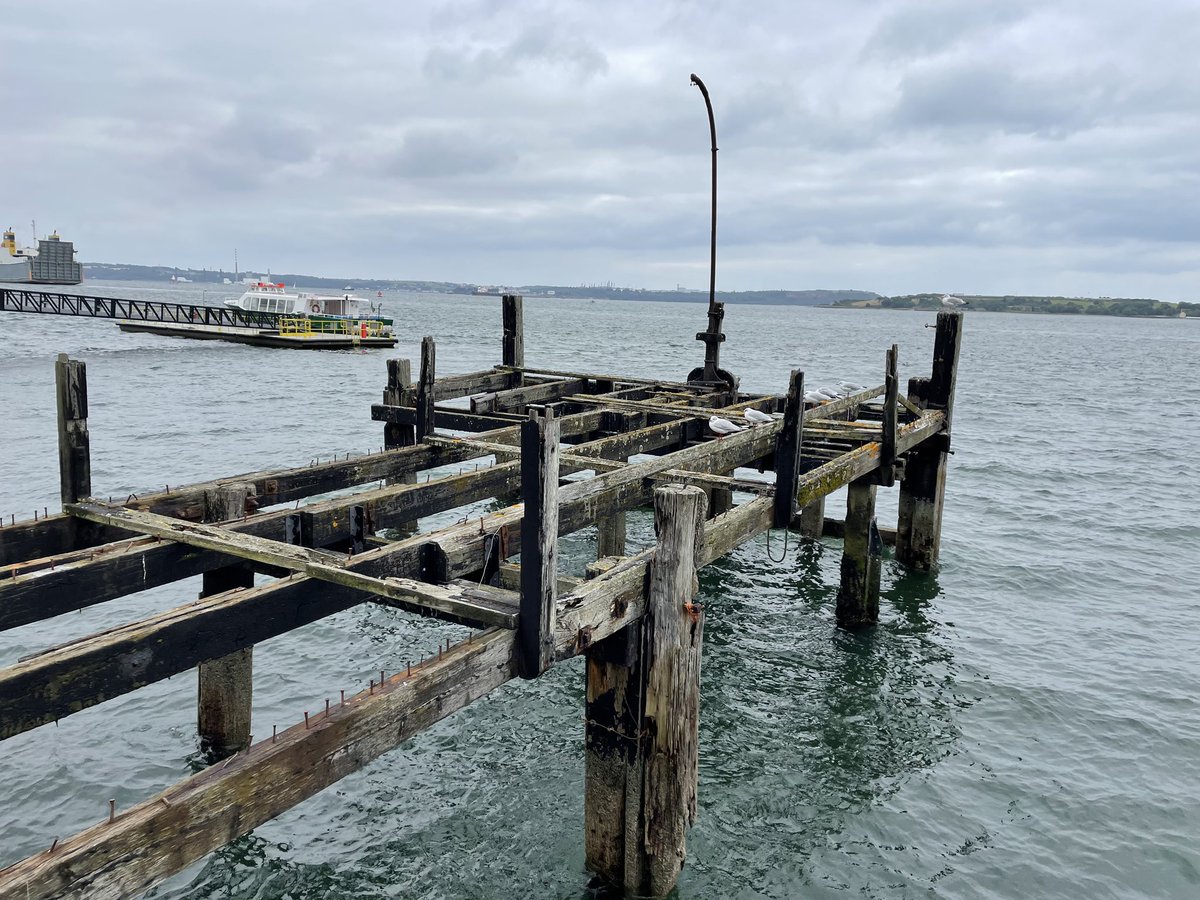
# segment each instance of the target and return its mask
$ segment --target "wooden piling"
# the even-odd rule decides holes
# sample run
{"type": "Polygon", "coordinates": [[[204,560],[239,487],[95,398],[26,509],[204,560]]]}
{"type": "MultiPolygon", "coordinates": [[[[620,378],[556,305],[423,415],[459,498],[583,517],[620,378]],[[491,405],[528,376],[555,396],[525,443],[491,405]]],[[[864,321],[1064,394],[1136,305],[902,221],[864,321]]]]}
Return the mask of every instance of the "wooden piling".
{"type": "Polygon", "coordinates": [[[518,670],[523,678],[535,678],[547,670],[553,661],[553,633],[555,609],[559,512],[559,423],[549,406],[540,418],[531,410],[529,419],[521,425],[521,488],[524,512],[521,528],[521,592],[518,637],[518,670]]]}
{"type": "Polygon", "coordinates": [[[805,505],[801,510],[799,516],[799,531],[802,536],[814,540],[819,540],[824,532],[825,510],[825,495],[820,497],[805,505]]]}
{"type": "Polygon", "coordinates": [[[418,441],[433,433],[435,426],[434,397],[435,365],[435,342],[432,336],[427,336],[422,339],[420,377],[417,388],[415,434],[418,441]]]}
{"type": "Polygon", "coordinates": [[[938,315],[932,372],[930,379],[911,379],[909,386],[909,399],[919,407],[945,411],[946,424],[942,434],[918,446],[908,455],[900,492],[896,550],[897,560],[919,571],[931,571],[938,562],[947,463],[961,333],[962,313],[941,311],[938,315]]]}
{"type": "Polygon", "coordinates": [[[898,346],[893,344],[887,352],[885,372],[885,394],[881,432],[881,442],[880,485],[891,487],[895,482],[896,444],[897,438],[899,397],[898,354],[898,346]]]}
{"type": "Polygon", "coordinates": [[[87,422],[88,413],[86,367],[84,362],[70,359],[67,354],[58,354],[55,366],[61,498],[64,504],[76,502],[91,495],[90,440],[87,422]]]}
{"type": "Polygon", "coordinates": [[[695,571],[701,559],[706,502],[703,489],[673,485],[656,490],[654,502],[658,541],[652,563],[646,613],[639,624],[640,636],[636,655],[625,666],[605,662],[598,651],[589,655],[585,767],[585,849],[587,865],[604,880],[623,886],[628,894],[662,898],[673,888],[686,856],[686,833],[696,816],[700,666],[704,610],[693,602],[699,586],[695,571]]]}
{"type": "MultiPolygon", "coordinates": [[[[223,759],[249,746],[251,730],[253,646],[247,646],[219,658],[201,661],[198,667],[198,731],[202,746],[212,762],[223,759]]],[[[252,485],[238,483],[221,486],[206,495],[205,520],[209,522],[222,522],[242,517],[252,485]]],[[[253,588],[254,578],[253,571],[244,565],[233,565],[203,573],[201,598],[240,588],[253,588]]]]}
{"type": "Polygon", "coordinates": [[[782,432],[779,434],[775,456],[776,481],[774,527],[788,527],[792,521],[798,481],[802,441],[803,415],[804,375],[802,371],[792,370],[786,397],[782,432]]]}
{"type": "Polygon", "coordinates": [[[523,299],[521,295],[504,294],[502,298],[503,335],[502,342],[502,362],[504,366],[520,368],[524,366],[523,309],[523,299]]]}
{"type": "Polygon", "coordinates": [[[844,627],[856,627],[875,623],[878,619],[882,545],[875,523],[875,503],[877,487],[870,478],[860,478],[850,483],[848,487],[843,556],[841,562],[841,579],[837,600],[836,613],[838,624],[844,627]]]}

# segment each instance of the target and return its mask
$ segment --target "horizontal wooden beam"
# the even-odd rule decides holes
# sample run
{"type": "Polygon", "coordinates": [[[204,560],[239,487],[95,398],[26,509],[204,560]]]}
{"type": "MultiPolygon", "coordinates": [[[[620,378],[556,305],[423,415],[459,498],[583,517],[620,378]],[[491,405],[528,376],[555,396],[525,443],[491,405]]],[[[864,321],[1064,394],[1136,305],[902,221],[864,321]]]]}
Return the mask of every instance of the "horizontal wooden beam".
{"type": "Polygon", "coordinates": [[[517,387],[521,380],[521,373],[509,370],[501,371],[493,369],[457,375],[444,376],[434,381],[432,390],[434,402],[458,398],[489,391],[497,391],[517,387]]]}
{"type": "Polygon", "coordinates": [[[497,392],[478,395],[471,399],[471,412],[476,413],[489,413],[518,410],[531,403],[543,403],[560,399],[568,395],[586,392],[589,384],[586,379],[571,378],[545,382],[538,384],[519,387],[497,392]]]}
{"type": "Polygon", "coordinates": [[[350,557],[226,530],[212,526],[187,522],[144,512],[94,504],[67,504],[68,513],[85,519],[271,566],[387,599],[393,605],[423,614],[434,613],[478,627],[496,625],[510,628],[516,625],[516,609],[512,603],[476,602],[459,587],[451,590],[400,578],[379,579],[346,568],[350,557]]]}

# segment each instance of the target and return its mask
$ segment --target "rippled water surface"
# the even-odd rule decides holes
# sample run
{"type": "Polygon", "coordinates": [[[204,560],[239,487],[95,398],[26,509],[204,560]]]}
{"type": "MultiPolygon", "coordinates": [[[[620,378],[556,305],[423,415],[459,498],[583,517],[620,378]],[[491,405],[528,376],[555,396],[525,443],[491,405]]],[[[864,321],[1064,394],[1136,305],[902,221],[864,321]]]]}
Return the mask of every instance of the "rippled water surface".
{"type": "MultiPolygon", "coordinates": [[[[840,543],[790,543],[783,562],[773,563],[761,537],[701,573],[707,620],[702,697],[700,810],[679,897],[1200,897],[1200,520],[1193,469],[1200,440],[1200,324],[1194,321],[967,314],[939,573],[920,577],[887,562],[880,626],[863,634],[842,633],[832,623],[840,543]]],[[[534,683],[512,683],[159,887],[155,897],[586,897],[582,844],[582,667],[576,660],[534,683]]],[[[23,518],[58,501],[52,358],[62,350],[88,363],[94,490],[114,496],[379,447],[382,427],[368,417],[385,381],[384,352],[297,352],[122,334],[110,322],[0,313],[0,512],[23,518]]],[[[124,809],[189,774],[197,762],[194,671],[3,742],[0,758],[0,867],[104,818],[111,797],[124,809]]],[[[887,345],[900,343],[902,377],[927,373],[932,346],[931,314],[729,306],[722,360],[749,390],[783,390],[789,368],[803,368],[810,386],[843,378],[879,384],[887,345]]],[[[393,670],[464,630],[368,605],[259,645],[255,652],[254,731],[292,724],[342,689],[359,690],[379,668],[393,670]]],[[[526,360],[542,367],[681,378],[701,357],[702,305],[526,299],[526,360]]],[[[485,368],[499,361],[499,305],[496,299],[394,294],[383,301],[404,334],[396,354],[418,360],[421,335],[437,337],[439,375],[485,368]]],[[[0,634],[0,662],[189,601],[199,592],[199,578],[0,634]]],[[[222,294],[196,286],[160,290],[96,283],[91,293],[217,302],[222,294]]],[[[585,532],[565,541],[565,566],[578,571],[592,552],[585,532]]],[[[630,545],[652,543],[651,524],[644,513],[631,517],[630,545]]],[[[895,516],[895,491],[880,490],[881,523],[895,516]]],[[[427,528],[461,518],[461,511],[421,523],[427,528]]]]}

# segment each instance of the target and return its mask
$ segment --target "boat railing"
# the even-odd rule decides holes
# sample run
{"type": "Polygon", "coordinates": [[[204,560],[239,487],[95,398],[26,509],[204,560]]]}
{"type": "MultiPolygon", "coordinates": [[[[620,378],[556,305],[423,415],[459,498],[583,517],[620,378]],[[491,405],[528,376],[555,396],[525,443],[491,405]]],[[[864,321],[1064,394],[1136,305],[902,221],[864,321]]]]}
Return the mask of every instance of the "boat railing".
{"type": "Polygon", "coordinates": [[[367,319],[315,319],[307,317],[281,317],[279,321],[279,334],[298,336],[347,335],[358,337],[383,337],[389,333],[388,326],[383,321],[367,319]]]}

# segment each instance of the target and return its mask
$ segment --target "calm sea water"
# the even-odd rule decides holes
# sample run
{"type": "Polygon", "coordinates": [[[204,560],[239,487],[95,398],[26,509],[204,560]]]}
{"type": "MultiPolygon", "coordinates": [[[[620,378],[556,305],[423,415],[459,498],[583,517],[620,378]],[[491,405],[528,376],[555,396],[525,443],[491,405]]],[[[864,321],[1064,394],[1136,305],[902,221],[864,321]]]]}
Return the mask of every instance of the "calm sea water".
{"type": "MultiPolygon", "coordinates": [[[[880,626],[864,634],[843,634],[832,623],[840,544],[791,542],[783,562],[771,562],[762,537],[701,573],[707,617],[702,696],[700,813],[677,894],[680,898],[903,897],[1200,897],[1200,520],[1194,466],[1200,439],[1200,323],[1189,321],[967,314],[939,573],[920,577],[887,563],[880,626]]],[[[576,660],[535,683],[512,683],[151,892],[170,898],[418,897],[586,897],[582,847],[582,666],[576,660]]],[[[110,322],[5,314],[0,319],[0,513],[25,517],[58,501],[52,359],[61,350],[88,362],[94,489],[112,496],[379,447],[382,427],[368,418],[385,382],[384,352],[292,352],[119,333],[110,322]]],[[[110,797],[124,808],[187,776],[196,764],[194,671],[4,742],[0,756],[0,867],[105,818],[110,797]]],[[[808,384],[881,381],[885,347],[900,343],[902,378],[929,371],[931,314],[729,306],[723,360],[750,390],[783,390],[789,368],[804,368],[808,384]]],[[[254,731],[292,724],[342,689],[357,690],[380,668],[393,670],[462,630],[366,605],[258,646],[255,653],[254,731]]],[[[526,299],[526,359],[543,367],[680,377],[699,361],[703,305],[526,299]]],[[[396,354],[418,359],[421,335],[437,337],[440,374],[480,369],[499,361],[499,301],[494,299],[394,294],[384,299],[404,335],[396,354]]],[[[0,666],[33,651],[193,600],[198,578],[0,635],[0,666]]],[[[93,283],[91,293],[218,302],[221,291],[93,283]]],[[[577,571],[591,552],[586,533],[568,540],[565,567],[577,571]]],[[[630,521],[631,545],[649,545],[652,529],[644,514],[630,521]]],[[[895,516],[894,491],[881,491],[881,523],[895,516]]]]}

